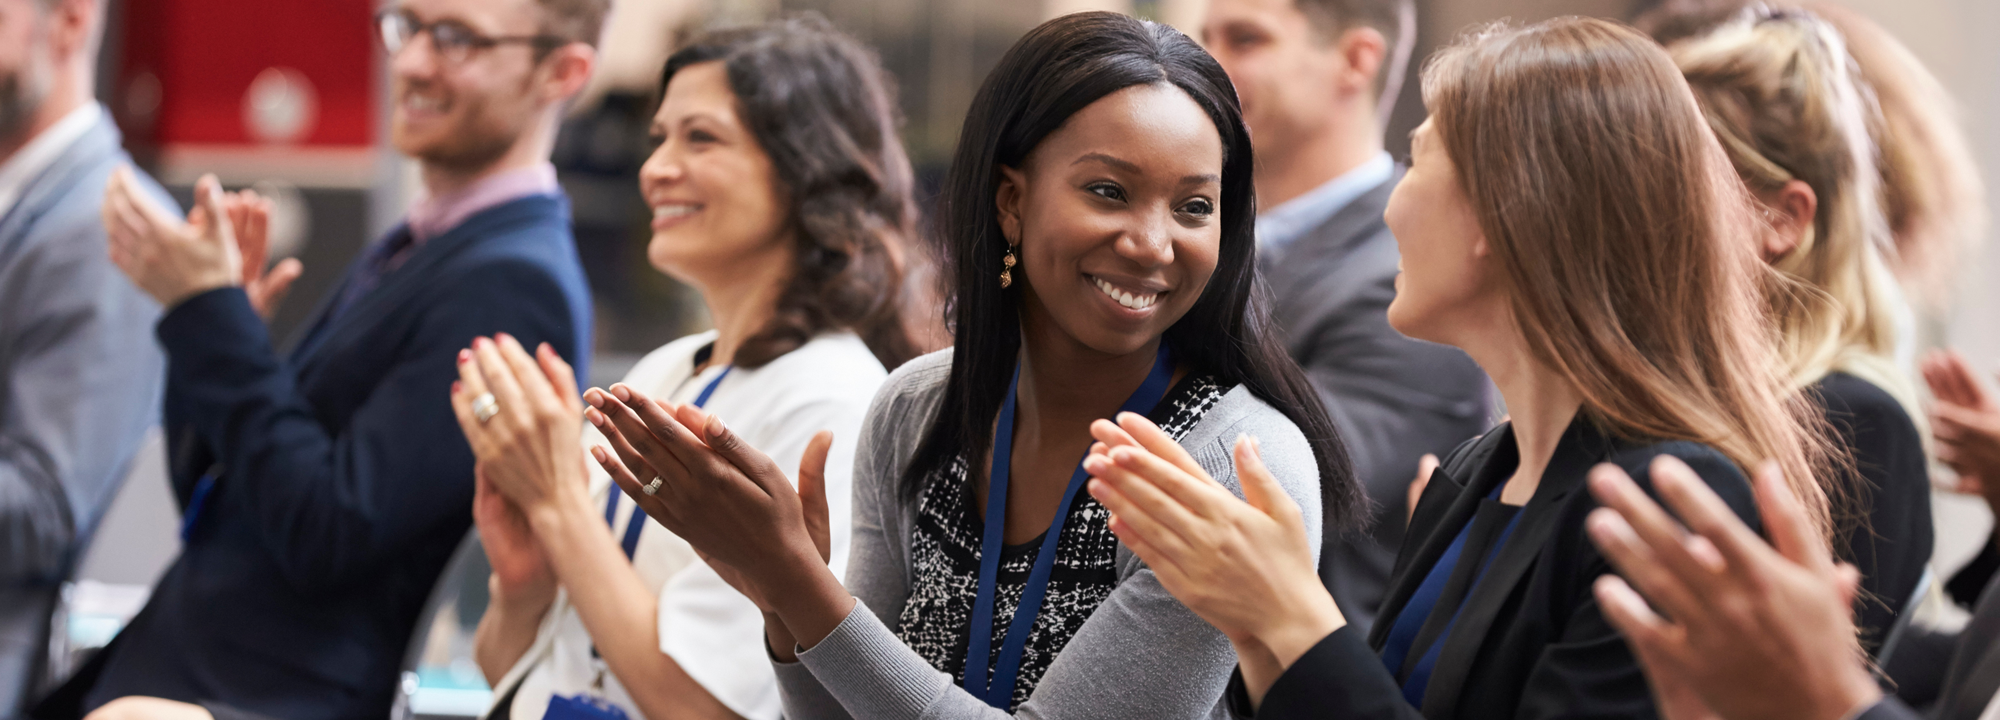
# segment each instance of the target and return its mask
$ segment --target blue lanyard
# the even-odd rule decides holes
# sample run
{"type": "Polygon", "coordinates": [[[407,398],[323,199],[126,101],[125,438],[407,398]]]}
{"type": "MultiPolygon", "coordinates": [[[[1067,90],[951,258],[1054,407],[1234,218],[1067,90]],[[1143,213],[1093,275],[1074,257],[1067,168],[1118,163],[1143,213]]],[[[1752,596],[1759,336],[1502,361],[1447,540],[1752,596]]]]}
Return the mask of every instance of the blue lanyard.
{"type": "MultiPolygon", "coordinates": [[[[628,519],[628,523],[621,541],[621,547],[629,562],[634,557],[638,541],[644,525],[645,518],[643,509],[635,503],[628,519]]],[[[707,384],[697,396],[693,403],[696,408],[704,407],[723,380],[733,371],[733,365],[726,366],[721,373],[707,384]]],[[[605,516],[606,526],[615,526],[615,515],[621,493],[614,488],[608,495],[605,516]]],[[[593,642],[591,652],[594,659],[599,656],[593,642]]]]}
{"type": "MultiPolygon", "coordinates": [[[[964,674],[964,689],[993,707],[1009,710],[1028,634],[1038,616],[1053,566],[1058,541],[1075,495],[1089,477],[1079,461],[1037,554],[1019,603],[1009,624],[998,660],[992,660],[991,646],[998,567],[1002,550],[1016,401],[1020,371],[1018,361],[999,415],[989,478],[989,493],[981,552],[978,592],[971,624],[964,674]],[[985,671],[992,662],[990,682],[985,671]]],[[[1121,407],[1119,411],[1148,415],[1167,392],[1174,368],[1163,340],[1149,375],[1121,407]]]]}

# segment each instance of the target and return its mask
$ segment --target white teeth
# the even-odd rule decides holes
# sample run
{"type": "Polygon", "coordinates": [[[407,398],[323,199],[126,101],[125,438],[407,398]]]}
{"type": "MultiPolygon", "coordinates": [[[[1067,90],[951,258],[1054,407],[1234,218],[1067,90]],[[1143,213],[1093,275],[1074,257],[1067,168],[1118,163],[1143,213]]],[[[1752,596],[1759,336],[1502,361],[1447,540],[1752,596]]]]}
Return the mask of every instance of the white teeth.
{"type": "Polygon", "coordinates": [[[1115,287],[1103,280],[1093,277],[1092,280],[1096,288],[1123,306],[1135,310],[1144,309],[1154,304],[1159,299],[1159,294],[1134,294],[1115,287]]]}
{"type": "Polygon", "coordinates": [[[675,204],[673,205],[664,205],[654,208],[654,220],[683,217],[699,210],[699,206],[693,205],[675,204]]]}

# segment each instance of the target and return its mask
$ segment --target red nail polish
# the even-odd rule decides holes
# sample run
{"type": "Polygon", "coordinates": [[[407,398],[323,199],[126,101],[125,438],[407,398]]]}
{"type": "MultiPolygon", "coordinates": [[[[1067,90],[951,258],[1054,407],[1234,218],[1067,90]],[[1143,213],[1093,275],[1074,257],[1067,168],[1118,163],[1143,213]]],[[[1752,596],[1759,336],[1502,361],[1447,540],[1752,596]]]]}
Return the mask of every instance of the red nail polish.
{"type": "Polygon", "coordinates": [[[472,357],[470,349],[461,349],[457,357],[457,361],[461,364],[463,364],[470,361],[472,357]]]}
{"type": "Polygon", "coordinates": [[[453,380],[451,388],[451,392],[454,394],[458,394],[461,390],[462,383],[461,381],[453,380]]]}

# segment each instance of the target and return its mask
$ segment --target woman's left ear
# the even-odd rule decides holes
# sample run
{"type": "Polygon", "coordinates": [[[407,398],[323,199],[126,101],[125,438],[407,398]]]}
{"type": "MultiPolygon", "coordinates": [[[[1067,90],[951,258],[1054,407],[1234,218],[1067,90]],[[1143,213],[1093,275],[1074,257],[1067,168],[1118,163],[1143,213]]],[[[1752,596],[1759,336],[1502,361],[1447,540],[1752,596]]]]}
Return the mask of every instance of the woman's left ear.
{"type": "Polygon", "coordinates": [[[1759,198],[1771,211],[1772,232],[1767,234],[1763,249],[1765,260],[1771,262],[1783,257],[1807,242],[1814,229],[1817,207],[1816,194],[1809,184],[1799,180],[1790,180],[1770,196],[1759,198]]]}
{"type": "Polygon", "coordinates": [[[1026,184],[1024,174],[1018,169],[1001,165],[999,185],[995,199],[998,218],[1003,234],[1009,245],[1019,245],[1021,236],[1020,227],[1020,207],[1026,184]]]}

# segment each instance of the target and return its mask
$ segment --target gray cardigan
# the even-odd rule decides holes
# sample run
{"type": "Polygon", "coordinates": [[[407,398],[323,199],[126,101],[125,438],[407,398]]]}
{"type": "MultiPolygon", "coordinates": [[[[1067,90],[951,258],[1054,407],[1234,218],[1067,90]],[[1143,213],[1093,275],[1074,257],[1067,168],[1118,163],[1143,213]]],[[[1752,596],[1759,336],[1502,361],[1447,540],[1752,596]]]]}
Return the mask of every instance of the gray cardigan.
{"type": "MultiPolygon", "coordinates": [[[[917,508],[898,494],[899,479],[940,406],[950,371],[951,349],[914,359],[893,373],[876,396],[865,420],[856,455],[853,534],[846,586],[861,602],[829,636],[799,656],[800,662],[775,664],[785,715],[793,720],[961,720],[1009,717],[969,694],[906,645],[892,631],[913,583],[908,548],[917,508]]],[[[1228,718],[1221,700],[1237,658],[1225,637],[1174,598],[1136,556],[1121,545],[1118,550],[1119,584],[1063,649],[1017,714],[1024,718],[1228,718]]],[[[1289,419],[1238,385],[1227,392],[1184,438],[1183,444],[1211,476],[1241,496],[1230,449],[1239,433],[1256,436],[1263,446],[1263,459],[1301,508],[1316,556],[1322,518],[1317,466],[1304,436],[1289,419]]]]}

